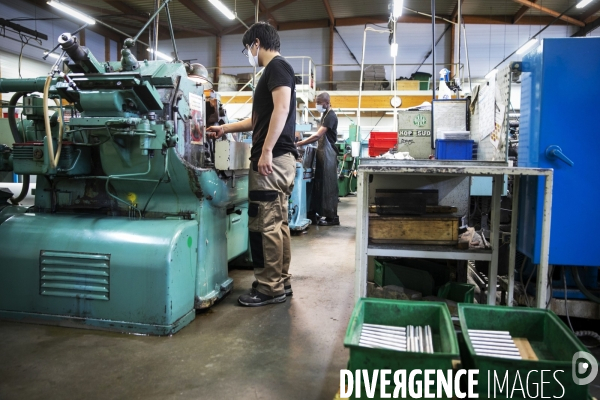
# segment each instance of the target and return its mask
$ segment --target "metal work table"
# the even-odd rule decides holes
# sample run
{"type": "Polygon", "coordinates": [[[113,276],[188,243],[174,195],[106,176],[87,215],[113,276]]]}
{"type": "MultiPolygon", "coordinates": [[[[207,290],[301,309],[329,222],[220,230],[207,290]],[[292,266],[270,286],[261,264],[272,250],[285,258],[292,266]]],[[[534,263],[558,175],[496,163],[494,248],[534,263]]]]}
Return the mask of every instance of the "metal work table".
{"type": "Polygon", "coordinates": [[[520,175],[545,176],[544,207],[542,225],[542,236],[541,257],[537,277],[536,307],[545,309],[547,300],[548,264],[550,233],[553,175],[553,169],[527,168],[512,167],[500,162],[455,161],[445,160],[398,160],[363,158],[358,169],[358,196],[356,242],[356,263],[355,300],[366,296],[368,261],[369,256],[474,260],[490,261],[488,299],[488,304],[496,305],[498,258],[498,239],[500,224],[500,206],[504,175],[514,176],[513,210],[509,262],[509,283],[507,303],[512,306],[514,291],[514,282],[519,186],[520,175]],[[396,180],[406,177],[423,176],[453,177],[488,176],[493,177],[491,224],[491,250],[460,250],[454,247],[447,246],[389,244],[370,244],[368,238],[369,216],[369,182],[372,175],[381,175],[392,177],[396,180]]]}

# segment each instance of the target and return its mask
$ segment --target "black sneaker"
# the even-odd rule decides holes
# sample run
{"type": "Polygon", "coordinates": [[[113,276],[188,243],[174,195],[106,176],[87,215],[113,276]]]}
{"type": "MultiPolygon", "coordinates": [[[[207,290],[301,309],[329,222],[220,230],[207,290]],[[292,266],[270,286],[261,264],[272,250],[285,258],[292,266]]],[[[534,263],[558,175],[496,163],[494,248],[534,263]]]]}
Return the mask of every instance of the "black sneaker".
{"type": "MultiPolygon", "coordinates": [[[[292,296],[293,294],[293,293],[291,285],[292,284],[284,286],[284,291],[286,296],[292,296]]],[[[258,285],[258,282],[256,281],[255,280],[252,284],[252,290],[253,288],[254,292],[258,285]]]]}
{"type": "Polygon", "coordinates": [[[331,218],[326,218],[318,221],[317,224],[317,225],[322,226],[329,226],[340,225],[339,217],[337,215],[336,217],[329,219],[331,218]]]}
{"type": "Polygon", "coordinates": [[[250,293],[241,295],[238,299],[238,302],[242,305],[246,306],[255,307],[271,304],[281,303],[286,301],[286,297],[285,293],[278,296],[271,296],[263,294],[256,290],[254,290],[250,293]]]}

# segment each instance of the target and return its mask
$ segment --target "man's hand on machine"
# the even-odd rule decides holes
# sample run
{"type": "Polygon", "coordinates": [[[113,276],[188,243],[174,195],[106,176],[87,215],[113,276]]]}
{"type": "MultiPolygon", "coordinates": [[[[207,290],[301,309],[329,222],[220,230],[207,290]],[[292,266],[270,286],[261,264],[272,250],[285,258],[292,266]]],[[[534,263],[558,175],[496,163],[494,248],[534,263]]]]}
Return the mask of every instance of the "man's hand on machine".
{"type": "Polygon", "coordinates": [[[224,126],[211,126],[206,129],[206,133],[208,138],[213,139],[217,139],[225,135],[225,131],[224,126]]]}

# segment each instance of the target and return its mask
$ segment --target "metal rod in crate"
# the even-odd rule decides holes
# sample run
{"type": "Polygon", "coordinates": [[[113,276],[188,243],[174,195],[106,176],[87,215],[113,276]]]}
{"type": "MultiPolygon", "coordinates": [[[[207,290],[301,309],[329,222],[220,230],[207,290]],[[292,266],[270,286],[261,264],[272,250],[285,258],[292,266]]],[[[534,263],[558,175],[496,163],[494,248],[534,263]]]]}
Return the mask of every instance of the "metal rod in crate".
{"type": "Polygon", "coordinates": [[[372,324],[363,324],[360,336],[359,345],[363,347],[415,352],[433,353],[433,348],[432,331],[430,326],[412,326],[402,327],[372,324]]]}
{"type": "Polygon", "coordinates": [[[522,359],[520,352],[515,343],[509,331],[474,330],[468,330],[468,334],[472,345],[477,355],[492,357],[512,359],[518,360],[522,359]]]}

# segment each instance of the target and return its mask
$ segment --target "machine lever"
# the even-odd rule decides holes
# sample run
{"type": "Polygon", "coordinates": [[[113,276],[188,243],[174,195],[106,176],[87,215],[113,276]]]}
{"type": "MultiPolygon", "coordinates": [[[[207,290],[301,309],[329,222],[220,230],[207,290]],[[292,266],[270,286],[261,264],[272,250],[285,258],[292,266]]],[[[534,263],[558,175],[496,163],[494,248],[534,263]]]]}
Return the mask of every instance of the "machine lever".
{"type": "Polygon", "coordinates": [[[548,146],[545,152],[547,158],[551,159],[549,160],[559,159],[564,162],[571,167],[574,166],[574,162],[571,160],[563,153],[561,148],[557,145],[550,145],[552,146],[548,146]]]}

